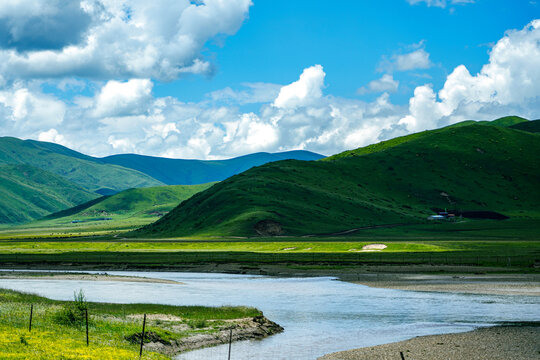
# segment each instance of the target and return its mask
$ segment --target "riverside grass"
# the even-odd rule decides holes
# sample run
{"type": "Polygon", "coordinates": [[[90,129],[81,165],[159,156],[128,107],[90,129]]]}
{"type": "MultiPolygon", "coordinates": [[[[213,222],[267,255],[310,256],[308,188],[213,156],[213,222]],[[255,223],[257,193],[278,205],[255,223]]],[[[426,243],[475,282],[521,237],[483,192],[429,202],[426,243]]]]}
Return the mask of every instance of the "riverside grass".
{"type": "MultiPolygon", "coordinates": [[[[261,315],[261,312],[253,308],[241,307],[172,306],[152,304],[112,304],[88,302],[90,330],[90,346],[86,346],[85,330],[83,326],[65,326],[55,322],[55,315],[71,302],[52,300],[35,295],[0,289],[0,351],[3,359],[36,359],[40,360],[75,359],[99,360],[108,359],[132,360],[138,358],[139,352],[138,345],[127,342],[126,337],[141,331],[143,313],[150,314],[147,323],[147,330],[159,335],[163,339],[176,339],[195,334],[216,332],[222,327],[227,325],[226,321],[261,315]],[[31,333],[28,330],[29,310],[32,303],[34,311],[31,333]],[[163,315],[165,320],[174,316],[174,328],[171,321],[160,320],[159,315],[163,315]],[[185,330],[177,330],[179,325],[185,330]]],[[[165,360],[170,357],[155,352],[143,351],[143,359],[165,360]]]]}

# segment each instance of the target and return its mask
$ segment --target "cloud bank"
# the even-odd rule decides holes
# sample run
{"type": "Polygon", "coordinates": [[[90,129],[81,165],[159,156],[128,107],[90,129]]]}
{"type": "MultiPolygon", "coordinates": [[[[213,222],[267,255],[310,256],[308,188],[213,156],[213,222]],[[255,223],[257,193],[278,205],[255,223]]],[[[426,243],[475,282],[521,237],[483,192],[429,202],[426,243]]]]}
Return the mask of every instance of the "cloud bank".
{"type": "MultiPolygon", "coordinates": [[[[363,101],[357,98],[342,98],[326,94],[326,71],[320,63],[300,70],[298,77],[283,85],[258,83],[245,84],[245,89],[238,90],[227,88],[210,93],[200,102],[190,103],[174,97],[156,97],[152,92],[154,81],[149,75],[121,80],[110,80],[95,84],[95,89],[85,96],[79,96],[69,101],[44,93],[39,85],[32,81],[6,81],[0,93],[0,134],[58,142],[92,155],[104,155],[127,152],[171,157],[211,159],[232,157],[258,151],[281,151],[295,149],[307,149],[328,155],[412,132],[435,128],[467,119],[492,119],[502,115],[513,114],[531,118],[537,117],[540,106],[540,20],[535,20],[520,30],[508,31],[491,49],[488,61],[477,74],[473,74],[463,65],[458,66],[448,75],[442,88],[437,90],[429,83],[417,87],[406,106],[392,104],[390,93],[400,85],[389,73],[363,87],[361,92],[380,93],[373,101],[363,101]],[[241,104],[257,104],[260,108],[249,112],[241,110],[241,104]]],[[[194,33],[203,32],[201,39],[205,39],[216,31],[211,29],[199,30],[199,23],[184,23],[194,33]]],[[[193,4],[182,3],[185,11],[203,11],[193,4]]],[[[232,2],[208,1],[208,5],[223,6],[232,2]]],[[[161,24],[154,24],[160,31],[178,33],[177,29],[161,29],[161,24]]],[[[76,81],[66,81],[62,86],[82,86],[76,81]]],[[[212,17],[214,12],[204,8],[206,16],[212,17]]],[[[402,71],[418,67],[401,65],[402,71]]],[[[240,22],[245,15],[242,9],[238,18],[240,22]]],[[[221,22],[231,25],[226,15],[221,22]]],[[[22,49],[1,51],[18,53],[22,49]]],[[[250,3],[236,1],[237,6],[250,3]]],[[[129,19],[137,19],[135,13],[129,19]]]]}

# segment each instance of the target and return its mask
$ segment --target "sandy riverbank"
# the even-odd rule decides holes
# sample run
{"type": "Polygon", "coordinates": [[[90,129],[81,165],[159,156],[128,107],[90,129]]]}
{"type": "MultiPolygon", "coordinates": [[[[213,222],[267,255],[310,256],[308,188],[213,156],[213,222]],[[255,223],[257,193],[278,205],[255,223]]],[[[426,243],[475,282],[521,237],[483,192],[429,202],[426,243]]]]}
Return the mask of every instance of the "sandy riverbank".
{"type": "Polygon", "coordinates": [[[400,342],[334,353],[323,356],[318,360],[359,360],[364,359],[374,360],[401,359],[401,352],[404,359],[443,360],[451,359],[456,360],[536,360],[540,358],[540,323],[521,326],[500,326],[478,329],[470,332],[453,334],[423,336],[400,342]]]}
{"type": "Polygon", "coordinates": [[[353,283],[370,286],[370,287],[417,291],[443,292],[477,294],[498,295],[515,295],[540,296],[540,275],[536,274],[464,274],[444,275],[422,274],[379,274],[375,275],[360,275],[357,281],[352,281],[353,283]]]}
{"type": "MultiPolygon", "coordinates": [[[[162,279],[131,276],[116,276],[108,275],[105,271],[121,270],[126,271],[160,271],[183,272],[222,273],[261,275],[287,277],[302,277],[333,276],[340,280],[372,287],[416,291],[428,291],[462,293],[498,295],[517,295],[540,296],[540,273],[521,274],[508,270],[504,273],[505,268],[497,268],[466,266],[427,266],[423,265],[409,266],[365,266],[359,267],[341,266],[337,267],[329,266],[308,266],[271,264],[251,265],[229,263],[221,264],[185,265],[181,267],[152,269],[141,268],[108,268],[74,266],[66,267],[81,273],[42,272],[10,271],[0,271],[0,279],[13,278],[34,278],[39,275],[42,279],[54,279],[110,281],[114,280],[123,281],[169,283],[180,283],[162,279]],[[104,271],[100,274],[83,274],[88,270],[104,271]]],[[[50,269],[61,270],[63,267],[51,267],[50,269]]],[[[40,269],[37,263],[33,269],[40,269]]]]}
{"type": "Polygon", "coordinates": [[[154,283],[177,284],[181,285],[183,283],[171,280],[152,278],[133,276],[126,276],[110,275],[106,273],[93,274],[85,273],[73,273],[51,272],[11,271],[0,271],[0,281],[3,279],[29,279],[52,280],[96,281],[112,281],[133,282],[154,283]]]}

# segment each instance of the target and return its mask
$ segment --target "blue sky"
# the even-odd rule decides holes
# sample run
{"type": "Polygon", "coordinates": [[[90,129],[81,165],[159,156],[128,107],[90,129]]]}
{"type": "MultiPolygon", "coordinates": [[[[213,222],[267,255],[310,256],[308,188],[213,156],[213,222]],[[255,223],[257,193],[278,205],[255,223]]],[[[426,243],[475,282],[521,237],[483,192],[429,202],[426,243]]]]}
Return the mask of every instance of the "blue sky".
{"type": "MultiPolygon", "coordinates": [[[[354,97],[359,87],[380,76],[377,69],[383,57],[406,52],[408,46],[423,42],[435,66],[422,72],[431,76],[435,85],[442,85],[447,74],[460,64],[466,65],[471,72],[478,72],[488,59],[489,46],[501,38],[507,29],[520,29],[540,14],[540,6],[525,0],[482,0],[472,4],[451,5],[444,7],[429,7],[422,3],[412,6],[404,0],[357,1],[353,0],[340,1],[338,6],[329,6],[329,2],[302,0],[256,0],[250,10],[249,17],[234,36],[226,38],[222,45],[208,44],[206,53],[215,56],[217,69],[213,77],[207,78],[198,76],[155,86],[154,91],[158,96],[174,95],[189,101],[199,101],[206,93],[229,86],[235,88],[239,87],[245,82],[264,82],[286,84],[297,77],[299,70],[315,64],[322,64],[327,74],[327,91],[336,96],[354,97]]],[[[414,87],[423,83],[423,79],[407,74],[398,74],[398,78],[408,84],[411,92],[397,97],[402,103],[407,100],[414,87]]]]}
{"type": "Polygon", "coordinates": [[[540,66],[540,6],[536,0],[396,0],[331,2],[296,0],[208,0],[196,2],[185,0],[88,0],[72,1],[68,7],[60,0],[21,0],[0,5],[0,136],[15,136],[59,143],[89,154],[103,156],[115,153],[132,153],[187,158],[225,158],[257,151],[279,151],[302,149],[331,154],[413,132],[431,129],[468,119],[484,120],[511,114],[540,119],[540,66]]]}

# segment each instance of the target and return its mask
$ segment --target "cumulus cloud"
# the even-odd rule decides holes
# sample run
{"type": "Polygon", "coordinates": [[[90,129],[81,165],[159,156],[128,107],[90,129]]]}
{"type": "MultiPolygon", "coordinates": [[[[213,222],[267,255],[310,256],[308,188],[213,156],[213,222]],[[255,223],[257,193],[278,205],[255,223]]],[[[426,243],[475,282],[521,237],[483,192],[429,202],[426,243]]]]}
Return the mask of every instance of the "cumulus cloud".
{"type": "Polygon", "coordinates": [[[322,90],[324,83],[325,73],[321,65],[316,65],[305,69],[300,76],[299,80],[292,83],[281,88],[277,98],[274,100],[274,106],[281,108],[292,108],[309,105],[322,96],[322,90]]]}
{"type": "Polygon", "coordinates": [[[58,0],[50,1],[41,0],[35,1],[24,0],[0,5],[0,31],[4,48],[0,52],[0,74],[7,79],[25,79],[66,77],[77,76],[87,78],[153,78],[170,81],[186,73],[210,73],[213,67],[201,54],[204,44],[219,34],[231,35],[237,31],[248,13],[252,0],[206,0],[202,3],[185,0],[158,0],[154,1],[132,0],[86,0],[67,2],[58,0]]]}
{"type": "Polygon", "coordinates": [[[60,49],[69,45],[81,42],[92,20],[90,14],[84,11],[80,1],[40,0],[19,0],[17,1],[5,1],[0,3],[0,43],[2,47],[22,52],[49,49],[60,49]]]}
{"type": "Polygon", "coordinates": [[[535,20],[519,31],[510,31],[500,40],[494,46],[491,51],[488,64],[484,65],[478,74],[472,76],[464,65],[457,66],[448,77],[442,89],[436,95],[431,85],[417,87],[409,103],[410,114],[402,119],[399,123],[406,125],[409,131],[415,131],[433,128],[442,125],[456,122],[468,118],[472,119],[481,115],[487,115],[494,111],[518,111],[523,114],[533,115],[532,110],[537,109],[540,102],[540,68],[537,60],[540,56],[540,20],[535,20]]]}
{"type": "Polygon", "coordinates": [[[39,133],[38,138],[39,141],[50,142],[60,144],[68,147],[72,144],[68,142],[63,135],[59,134],[57,130],[53,128],[52,128],[47,131],[46,131],[39,133]]]}
{"type": "Polygon", "coordinates": [[[537,63],[540,56],[540,20],[536,20],[520,30],[509,31],[491,49],[488,63],[476,74],[472,74],[464,65],[458,66],[447,78],[443,87],[436,90],[432,84],[419,85],[406,106],[392,104],[389,85],[397,81],[389,74],[364,87],[368,90],[386,90],[372,102],[336,97],[325,94],[325,73],[322,66],[315,65],[302,70],[298,78],[283,86],[272,84],[248,85],[239,90],[232,89],[210,94],[201,102],[191,103],[172,97],[155,97],[152,93],[152,81],[144,78],[104,82],[93,94],[68,103],[43,93],[31,82],[14,84],[0,92],[0,135],[39,138],[60,143],[73,144],[77,150],[94,155],[128,152],[169,157],[211,159],[232,157],[258,151],[282,151],[296,149],[306,149],[324,154],[331,154],[416,131],[430,129],[468,119],[491,119],[504,115],[513,114],[536,119],[540,108],[540,68],[537,63]],[[244,113],[239,106],[229,106],[228,101],[235,104],[261,101],[260,111],[244,113]]]}
{"type": "Polygon", "coordinates": [[[395,69],[401,71],[406,71],[418,69],[426,69],[431,67],[431,62],[429,58],[429,54],[423,49],[418,49],[418,50],[405,54],[399,55],[395,55],[394,58],[395,69]]]}
{"type": "Polygon", "coordinates": [[[107,117],[133,115],[139,114],[146,111],[152,99],[151,93],[153,84],[149,79],[131,79],[126,82],[120,82],[112,80],[106,83],[97,95],[95,99],[95,107],[92,114],[96,117],[107,117]]]}
{"type": "Polygon", "coordinates": [[[425,49],[425,42],[423,40],[418,43],[409,45],[403,50],[408,52],[395,54],[390,57],[384,55],[378,67],[378,71],[382,72],[383,71],[390,73],[396,71],[408,71],[431,68],[433,65],[430,59],[430,54],[425,49]]]}
{"type": "Polygon", "coordinates": [[[67,106],[61,101],[50,95],[44,94],[39,90],[33,89],[18,83],[11,87],[0,91],[0,128],[4,129],[8,136],[10,129],[14,134],[25,133],[34,134],[38,130],[59,125],[63,122],[67,106]]]}
{"type": "Polygon", "coordinates": [[[357,93],[360,94],[372,93],[383,92],[396,92],[399,86],[399,81],[395,80],[391,74],[384,74],[380,79],[374,80],[369,83],[366,87],[362,87],[358,89],[357,93]]]}

